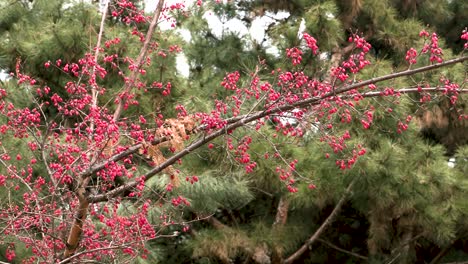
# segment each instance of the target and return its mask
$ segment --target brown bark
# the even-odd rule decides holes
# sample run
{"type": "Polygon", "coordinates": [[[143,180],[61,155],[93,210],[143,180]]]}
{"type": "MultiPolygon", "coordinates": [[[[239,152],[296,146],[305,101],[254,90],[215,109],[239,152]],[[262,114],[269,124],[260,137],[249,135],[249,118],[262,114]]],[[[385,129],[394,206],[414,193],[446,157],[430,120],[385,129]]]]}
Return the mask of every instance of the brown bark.
{"type": "MultiPolygon", "coordinates": [[[[287,221],[290,202],[284,194],[280,199],[277,208],[276,217],[275,215],[275,220],[272,227],[273,231],[274,232],[278,231],[285,225],[287,221]]],[[[280,245],[273,245],[272,254],[272,263],[277,264],[281,263],[283,259],[283,250],[280,245]]]]}
{"type": "Polygon", "coordinates": [[[289,201],[286,197],[283,196],[282,195],[278,204],[277,211],[273,225],[273,228],[282,226],[286,224],[288,215],[289,206],[290,202],[289,201]]]}
{"type": "Polygon", "coordinates": [[[79,202],[78,208],[74,217],[72,225],[69,234],[66,245],[66,250],[64,251],[63,258],[68,258],[73,255],[78,247],[81,236],[84,221],[86,220],[89,204],[88,200],[87,200],[85,187],[89,183],[89,178],[82,181],[76,192],[79,202]]]}

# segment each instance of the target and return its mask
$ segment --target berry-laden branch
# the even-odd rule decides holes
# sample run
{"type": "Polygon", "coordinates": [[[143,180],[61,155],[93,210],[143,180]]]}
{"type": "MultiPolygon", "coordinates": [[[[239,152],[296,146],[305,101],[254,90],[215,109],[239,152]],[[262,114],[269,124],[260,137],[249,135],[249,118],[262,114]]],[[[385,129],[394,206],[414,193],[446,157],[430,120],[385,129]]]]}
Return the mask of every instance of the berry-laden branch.
{"type": "MultiPolygon", "coordinates": [[[[366,86],[372,84],[429,71],[440,68],[464,62],[468,60],[468,56],[462,57],[435,64],[414,69],[390,74],[383,76],[374,78],[357,83],[345,86],[334,91],[319,97],[313,97],[295,102],[291,104],[283,105],[270,109],[256,112],[232,118],[226,119],[226,124],[224,127],[205,135],[182,150],[173,155],[164,162],[158,165],[143,175],[144,179],[147,180],[175,163],[182,158],[211,141],[236,129],[252,122],[273,114],[292,110],[299,107],[308,107],[319,104],[324,100],[332,97],[339,96],[351,90],[366,86]]],[[[132,181],[103,194],[92,195],[87,198],[90,203],[102,202],[117,197],[125,192],[130,190],[142,183],[139,181],[132,181]]],[[[414,93],[419,92],[419,89],[402,89],[401,93],[414,93]]],[[[368,93],[364,93],[363,96],[371,97],[374,96],[384,96],[379,91],[378,95],[373,92],[368,93]]],[[[436,89],[426,88],[426,91],[438,91],[443,89],[436,89]]],[[[198,130],[202,130],[206,127],[202,126],[198,130]]],[[[396,94],[400,90],[395,90],[396,94]]]]}
{"type": "MultiPolygon", "coordinates": [[[[464,62],[468,60],[468,56],[465,56],[449,60],[444,62],[418,68],[411,70],[407,70],[386,75],[379,77],[374,78],[342,87],[326,94],[320,97],[313,97],[295,102],[295,103],[278,107],[273,110],[270,110],[267,114],[265,111],[261,111],[251,114],[252,116],[264,114],[264,115],[287,111],[299,107],[309,106],[328,98],[345,93],[345,92],[360,88],[369,85],[378,83],[384,81],[395,79],[400,77],[409,76],[419,73],[430,71],[436,69],[441,68],[455,64],[464,62]]],[[[247,116],[244,115],[227,119],[226,122],[229,124],[238,122],[239,120],[246,119],[247,116]]],[[[409,90],[404,93],[418,92],[418,90],[409,90]]],[[[380,92],[375,92],[381,96],[380,92]]],[[[374,92],[370,93],[374,95],[374,92]]]]}
{"type": "MultiPolygon", "coordinates": [[[[89,208],[89,202],[85,198],[85,189],[89,182],[89,177],[78,177],[78,187],[75,192],[76,196],[78,197],[79,203],[78,210],[77,208],[70,231],[67,239],[66,248],[62,256],[67,259],[75,253],[81,236],[83,223],[87,216],[88,206],[89,208]]],[[[108,5],[109,1],[105,1],[105,8],[102,14],[101,22],[97,42],[95,49],[94,61],[96,64],[98,58],[103,34],[104,30],[105,20],[107,15],[108,5]]],[[[91,104],[92,108],[96,108],[98,99],[98,92],[95,85],[93,83],[91,92],[92,94],[92,102],[91,104]]],[[[96,66],[93,66],[92,77],[94,80],[96,77],[96,66]]],[[[90,125],[92,131],[94,130],[95,124],[93,120],[90,125]]]]}
{"type": "MultiPolygon", "coordinates": [[[[156,8],[154,12],[153,18],[149,26],[148,32],[147,32],[143,46],[141,49],[133,68],[129,80],[125,84],[122,94],[128,94],[134,86],[140,69],[144,63],[147,56],[148,50],[150,46],[154,32],[156,29],[160,15],[163,9],[164,4],[164,0],[159,0],[156,8]]],[[[113,116],[113,120],[116,121],[118,120],[123,110],[124,106],[124,98],[121,98],[118,103],[115,111],[113,116]]]]}
{"type": "MultiPolygon", "coordinates": [[[[78,179],[78,186],[75,193],[78,198],[79,203],[75,212],[74,219],[69,232],[65,250],[62,258],[68,258],[75,254],[76,250],[77,250],[83,229],[84,220],[86,220],[89,208],[89,201],[87,198],[86,189],[90,179],[90,173],[82,173],[78,179]]],[[[124,93],[128,93],[132,88],[137,77],[138,71],[143,64],[146,57],[151,40],[164,5],[164,0],[160,0],[155,10],[151,23],[147,32],[145,41],[136,62],[136,69],[131,73],[130,80],[126,82],[124,89],[124,93]]],[[[114,121],[118,120],[121,114],[124,103],[123,98],[119,102],[113,116],[114,121]]],[[[92,102],[96,104],[96,101],[92,102]]],[[[105,11],[103,15],[105,15],[105,11]]]]}

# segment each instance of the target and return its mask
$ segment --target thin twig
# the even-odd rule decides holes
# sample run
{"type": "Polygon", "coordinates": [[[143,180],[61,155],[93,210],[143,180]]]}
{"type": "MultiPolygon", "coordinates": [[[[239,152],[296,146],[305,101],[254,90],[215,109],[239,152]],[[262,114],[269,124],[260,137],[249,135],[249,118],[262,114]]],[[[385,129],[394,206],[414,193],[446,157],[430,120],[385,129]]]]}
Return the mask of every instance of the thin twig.
{"type": "Polygon", "coordinates": [[[366,260],[368,259],[368,257],[352,252],[341,248],[336,246],[333,244],[323,239],[318,238],[317,241],[318,241],[328,246],[329,247],[341,252],[345,253],[358,258],[366,260]]]}
{"type": "Polygon", "coordinates": [[[316,231],[299,249],[286,259],[283,262],[283,264],[288,264],[293,262],[303,254],[319,237],[331,223],[332,223],[344,204],[348,197],[348,194],[351,192],[352,188],[358,177],[355,177],[348,186],[341,198],[329,216],[325,220],[322,224],[316,231]]]}
{"type": "MultiPolygon", "coordinates": [[[[125,94],[129,92],[133,87],[138,75],[139,70],[143,65],[146,59],[147,54],[153,34],[157,26],[159,18],[163,8],[164,4],[164,0],[159,0],[158,4],[148,30],[147,34],[146,34],[144,43],[139,55],[137,58],[135,65],[136,66],[133,70],[128,81],[125,84],[123,93],[125,94]]],[[[113,116],[113,120],[116,121],[118,120],[123,110],[124,104],[125,103],[123,98],[119,98],[119,102],[113,116]]]]}
{"type": "Polygon", "coordinates": [[[120,249],[125,248],[131,248],[131,244],[127,244],[129,245],[123,245],[107,247],[97,248],[80,252],[73,255],[59,262],[59,264],[63,264],[68,263],[72,260],[84,254],[86,254],[104,250],[120,249]]]}
{"type": "MultiPolygon", "coordinates": [[[[92,74],[94,79],[96,75],[96,73],[95,72],[99,54],[100,50],[100,47],[104,30],[105,22],[107,16],[108,6],[110,0],[106,0],[105,3],[104,10],[103,10],[101,19],[100,28],[97,41],[95,48],[94,62],[95,64],[93,67],[92,74]]],[[[95,107],[97,106],[97,102],[98,92],[93,84],[92,91],[92,106],[95,107]]]]}

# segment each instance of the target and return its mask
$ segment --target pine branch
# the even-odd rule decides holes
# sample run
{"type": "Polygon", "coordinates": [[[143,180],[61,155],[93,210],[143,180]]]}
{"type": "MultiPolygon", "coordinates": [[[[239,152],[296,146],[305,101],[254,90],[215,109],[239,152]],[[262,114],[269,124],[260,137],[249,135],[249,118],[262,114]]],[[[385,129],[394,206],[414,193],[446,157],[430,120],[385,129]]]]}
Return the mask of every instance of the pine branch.
{"type": "Polygon", "coordinates": [[[319,237],[331,223],[332,223],[344,204],[347,199],[348,195],[351,191],[353,186],[356,181],[357,177],[355,177],[348,186],[345,192],[331,213],[327,218],[311,237],[294,253],[282,262],[286,264],[292,263],[304,253],[319,237]]]}
{"type": "Polygon", "coordinates": [[[385,261],[385,263],[390,264],[399,259],[402,254],[404,255],[402,261],[400,258],[400,262],[407,263],[409,263],[406,258],[408,257],[409,245],[416,240],[424,235],[424,233],[421,233],[413,237],[412,236],[412,229],[411,232],[408,232],[403,234],[404,236],[403,243],[396,248],[392,250],[392,254],[393,256],[393,252],[398,252],[389,262],[385,261]]]}

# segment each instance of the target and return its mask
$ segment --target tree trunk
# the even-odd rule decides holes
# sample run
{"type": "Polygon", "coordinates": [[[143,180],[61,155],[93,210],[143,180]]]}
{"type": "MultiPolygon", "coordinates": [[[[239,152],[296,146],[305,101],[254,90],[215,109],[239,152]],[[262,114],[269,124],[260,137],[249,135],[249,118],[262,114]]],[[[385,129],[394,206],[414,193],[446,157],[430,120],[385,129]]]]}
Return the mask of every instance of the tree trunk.
{"type": "Polygon", "coordinates": [[[289,206],[290,202],[289,201],[285,196],[281,196],[280,200],[278,204],[277,211],[273,225],[274,228],[283,226],[286,224],[288,215],[289,206]]]}
{"type": "MultiPolygon", "coordinates": [[[[277,211],[276,213],[275,220],[272,227],[274,233],[275,232],[276,232],[283,228],[287,221],[290,201],[287,199],[284,194],[283,196],[281,196],[277,207],[277,211]]],[[[282,262],[283,258],[283,250],[281,246],[282,245],[273,245],[272,254],[272,263],[275,264],[279,264],[282,262]]]]}
{"type": "Polygon", "coordinates": [[[413,235],[413,226],[408,226],[404,227],[404,232],[402,238],[402,246],[403,244],[401,255],[401,261],[398,263],[414,263],[414,254],[413,249],[411,246],[411,242],[413,235]]]}
{"type": "Polygon", "coordinates": [[[83,224],[86,219],[89,207],[89,203],[86,196],[86,192],[85,188],[88,183],[90,178],[89,177],[81,182],[76,192],[79,202],[78,208],[74,217],[73,223],[70,230],[66,245],[66,250],[64,251],[63,258],[65,259],[75,254],[77,248],[80,240],[83,227],[83,224]]]}

